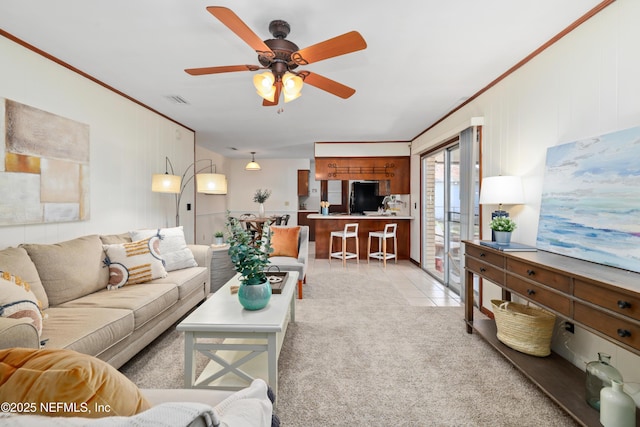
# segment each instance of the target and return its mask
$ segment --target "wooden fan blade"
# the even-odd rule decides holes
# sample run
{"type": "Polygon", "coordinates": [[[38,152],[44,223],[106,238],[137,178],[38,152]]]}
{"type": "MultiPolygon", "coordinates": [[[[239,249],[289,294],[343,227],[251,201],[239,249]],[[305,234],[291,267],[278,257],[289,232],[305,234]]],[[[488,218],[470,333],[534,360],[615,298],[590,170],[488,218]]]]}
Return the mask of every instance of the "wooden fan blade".
{"type": "Polygon", "coordinates": [[[292,61],[299,65],[305,65],[338,56],[354,52],[360,50],[364,49],[368,46],[362,36],[356,31],[352,31],[347,33],[294,52],[291,56],[292,61]]]}
{"type": "Polygon", "coordinates": [[[207,10],[238,36],[260,55],[262,55],[273,58],[275,55],[262,39],[255,34],[233,11],[225,7],[213,6],[208,6],[207,10]]]}
{"type": "Polygon", "coordinates": [[[247,71],[254,71],[264,68],[259,66],[251,65],[236,65],[232,66],[227,66],[209,67],[197,68],[185,69],[185,72],[189,74],[194,76],[201,75],[213,74],[230,72],[247,71]]]}
{"type": "Polygon", "coordinates": [[[349,87],[330,79],[315,73],[307,72],[306,71],[299,74],[304,77],[304,82],[325,91],[342,98],[346,99],[353,95],[356,91],[349,87]]]}
{"type": "Polygon", "coordinates": [[[274,98],[274,102],[271,102],[265,99],[263,99],[263,101],[262,105],[265,106],[276,106],[278,105],[281,92],[282,82],[278,81],[274,83],[276,90],[274,98]]]}

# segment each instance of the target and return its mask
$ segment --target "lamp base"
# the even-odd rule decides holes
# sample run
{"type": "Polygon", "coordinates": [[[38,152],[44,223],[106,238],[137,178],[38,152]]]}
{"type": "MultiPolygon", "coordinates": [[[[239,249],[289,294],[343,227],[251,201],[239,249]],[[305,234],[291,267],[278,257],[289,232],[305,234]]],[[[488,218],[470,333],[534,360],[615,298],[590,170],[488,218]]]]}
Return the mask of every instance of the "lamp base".
{"type": "MultiPolygon", "coordinates": [[[[509,213],[507,211],[501,210],[497,210],[493,212],[492,211],[491,218],[492,220],[497,217],[503,216],[501,217],[509,217],[509,213]]],[[[495,232],[493,229],[492,232],[491,241],[496,241],[495,232]]]]}

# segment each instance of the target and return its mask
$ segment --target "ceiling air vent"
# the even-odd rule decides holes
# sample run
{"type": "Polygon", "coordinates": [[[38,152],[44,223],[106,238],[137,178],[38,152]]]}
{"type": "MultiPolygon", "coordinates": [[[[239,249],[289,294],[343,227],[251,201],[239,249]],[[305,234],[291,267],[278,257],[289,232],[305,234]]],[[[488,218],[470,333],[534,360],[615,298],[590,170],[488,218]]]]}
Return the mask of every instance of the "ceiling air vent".
{"type": "Polygon", "coordinates": [[[171,102],[171,103],[181,105],[189,105],[190,103],[182,97],[178,95],[166,95],[165,98],[171,102]]]}

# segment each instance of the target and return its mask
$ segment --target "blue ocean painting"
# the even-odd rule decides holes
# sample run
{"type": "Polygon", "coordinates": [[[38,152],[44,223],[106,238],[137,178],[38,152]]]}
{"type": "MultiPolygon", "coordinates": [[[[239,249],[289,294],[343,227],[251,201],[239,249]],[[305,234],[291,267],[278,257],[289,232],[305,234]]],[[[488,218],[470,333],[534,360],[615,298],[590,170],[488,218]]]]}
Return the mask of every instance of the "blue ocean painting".
{"type": "Polygon", "coordinates": [[[640,273],[640,126],[596,137],[548,148],[547,153],[538,232],[536,246],[540,249],[640,273]]]}

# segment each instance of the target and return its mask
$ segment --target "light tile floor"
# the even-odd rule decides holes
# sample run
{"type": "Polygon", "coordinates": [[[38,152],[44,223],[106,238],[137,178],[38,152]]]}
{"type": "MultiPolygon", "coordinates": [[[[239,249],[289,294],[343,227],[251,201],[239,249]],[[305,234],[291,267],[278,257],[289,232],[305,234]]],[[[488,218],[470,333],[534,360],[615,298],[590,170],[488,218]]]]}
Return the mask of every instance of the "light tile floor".
{"type": "Polygon", "coordinates": [[[346,268],[342,266],[342,262],[334,258],[329,265],[329,259],[315,259],[315,248],[314,243],[310,241],[309,272],[320,273],[337,269],[350,271],[373,276],[377,278],[385,277],[406,299],[408,304],[414,306],[462,306],[460,296],[444,286],[431,276],[409,261],[398,261],[397,265],[392,260],[388,261],[385,269],[382,262],[372,259],[369,264],[363,259],[358,265],[355,260],[347,260],[346,268]]]}

